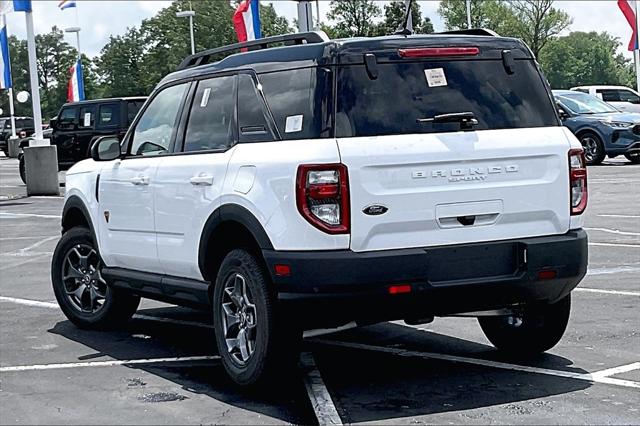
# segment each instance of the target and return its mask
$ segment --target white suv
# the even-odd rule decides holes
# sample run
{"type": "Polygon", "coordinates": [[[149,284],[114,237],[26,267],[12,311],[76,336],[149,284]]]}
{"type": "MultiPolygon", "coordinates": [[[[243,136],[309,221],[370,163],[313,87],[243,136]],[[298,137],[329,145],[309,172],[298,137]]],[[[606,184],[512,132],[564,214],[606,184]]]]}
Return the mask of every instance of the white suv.
{"type": "Polygon", "coordinates": [[[454,34],[328,40],[323,33],[307,33],[269,38],[202,52],[186,59],[179,69],[160,82],[134,121],[120,146],[115,138],[103,137],[92,147],[92,159],[78,163],[67,174],[61,238],[52,261],[52,282],[61,309],[78,327],[110,327],[130,319],[142,297],[212,309],[217,345],[227,372],[239,384],[252,384],[272,376],[294,359],[303,330],[403,319],[412,324],[432,321],[434,316],[461,314],[477,316],[489,339],[501,350],[517,354],[537,353],[553,347],[563,335],[570,312],[570,292],[587,272],[587,237],[582,227],[587,198],[586,170],[581,145],[559,121],[552,97],[529,49],[518,40],[493,36],[454,34]]]}
{"type": "Polygon", "coordinates": [[[640,96],[637,92],[630,88],[623,86],[596,85],[597,86],[584,86],[574,87],[569,90],[578,91],[590,94],[597,97],[615,107],[621,111],[627,112],[640,113],[640,96]]]}

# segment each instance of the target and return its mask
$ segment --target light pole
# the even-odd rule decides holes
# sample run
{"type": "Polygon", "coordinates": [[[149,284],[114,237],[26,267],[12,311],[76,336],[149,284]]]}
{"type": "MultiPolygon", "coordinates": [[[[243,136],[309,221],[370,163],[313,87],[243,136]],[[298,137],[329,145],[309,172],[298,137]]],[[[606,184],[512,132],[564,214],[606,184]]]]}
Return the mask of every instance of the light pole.
{"type": "Polygon", "coordinates": [[[70,27],[65,29],[65,32],[71,33],[75,33],[76,35],[77,45],[77,49],[78,59],[81,59],[80,42],[79,32],[81,31],[81,27],[70,27]]]}
{"type": "Polygon", "coordinates": [[[187,10],[189,11],[181,11],[176,13],[176,17],[180,18],[187,17],[189,18],[190,31],[191,47],[191,55],[195,54],[194,28],[193,25],[193,18],[195,15],[195,11],[191,10],[187,10]]]}

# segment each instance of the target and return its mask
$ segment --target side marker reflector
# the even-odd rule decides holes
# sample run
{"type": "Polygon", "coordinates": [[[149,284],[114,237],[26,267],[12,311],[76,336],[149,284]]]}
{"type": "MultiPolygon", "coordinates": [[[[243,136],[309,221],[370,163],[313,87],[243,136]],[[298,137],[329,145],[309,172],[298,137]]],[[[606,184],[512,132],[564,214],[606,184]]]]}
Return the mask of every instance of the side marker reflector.
{"type": "Polygon", "coordinates": [[[389,286],[388,293],[393,295],[396,294],[403,294],[410,293],[412,289],[410,285],[395,285],[390,287],[389,286]]]}

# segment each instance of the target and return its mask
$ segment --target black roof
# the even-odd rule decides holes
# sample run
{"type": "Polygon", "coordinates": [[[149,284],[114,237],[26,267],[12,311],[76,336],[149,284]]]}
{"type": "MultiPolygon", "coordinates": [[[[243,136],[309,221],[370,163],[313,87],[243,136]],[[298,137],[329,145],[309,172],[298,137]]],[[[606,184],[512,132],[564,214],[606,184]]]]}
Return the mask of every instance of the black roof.
{"type": "Polygon", "coordinates": [[[123,97],[105,98],[88,100],[73,102],[69,102],[64,104],[63,106],[76,105],[81,105],[101,103],[117,101],[146,101],[147,97],[145,96],[135,96],[133,97],[123,97]]]}
{"type": "Polygon", "coordinates": [[[374,53],[379,62],[399,60],[398,49],[412,47],[440,47],[471,46],[478,47],[480,51],[478,57],[482,59],[501,59],[502,50],[511,50],[514,59],[531,59],[533,55],[528,47],[519,39],[498,36],[486,30],[467,30],[456,32],[411,36],[398,35],[330,40],[322,33],[306,33],[324,35],[324,41],[314,37],[313,42],[273,47],[261,48],[258,41],[253,42],[246,52],[238,51],[242,44],[238,44],[199,53],[185,59],[178,70],[168,75],[160,82],[159,86],[173,81],[191,78],[220,71],[252,68],[258,73],[321,65],[351,64],[364,63],[363,53],[374,53]],[[235,52],[215,62],[198,65],[198,56],[216,56],[207,52],[229,52],[235,52]]]}

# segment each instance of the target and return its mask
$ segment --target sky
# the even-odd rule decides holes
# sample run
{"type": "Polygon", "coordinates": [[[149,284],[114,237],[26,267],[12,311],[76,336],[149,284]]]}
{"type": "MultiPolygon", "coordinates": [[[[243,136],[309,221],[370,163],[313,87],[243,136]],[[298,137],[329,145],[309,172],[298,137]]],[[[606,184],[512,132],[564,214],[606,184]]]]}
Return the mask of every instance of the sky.
{"type": "MultiPolygon", "coordinates": [[[[47,33],[54,24],[63,29],[78,25],[82,28],[81,35],[81,51],[91,57],[96,56],[109,39],[109,35],[118,35],[124,33],[128,27],[138,26],[143,19],[151,17],[164,7],[170,4],[170,1],[152,0],[133,1],[77,0],[78,7],[60,11],[57,6],[59,0],[33,0],[33,14],[36,33],[47,33]]],[[[573,17],[573,23],[567,31],[606,31],[618,38],[623,43],[619,51],[629,58],[633,55],[625,50],[631,35],[631,30],[614,0],[598,0],[580,1],[555,1],[555,7],[563,10],[573,17]]],[[[424,16],[430,17],[436,31],[444,30],[444,25],[437,12],[439,1],[418,1],[424,16]]],[[[25,19],[22,13],[13,13],[7,17],[8,34],[14,34],[21,38],[25,38],[25,19]]],[[[297,2],[290,0],[266,1],[273,4],[277,12],[292,21],[297,15],[297,2]]],[[[321,19],[326,20],[325,16],[329,8],[329,0],[320,0],[321,19]]],[[[67,34],[65,39],[72,45],[76,44],[75,35],[67,34]]],[[[185,31],[188,31],[188,24],[185,18],[185,31]]],[[[381,6],[386,2],[380,1],[381,6]]]]}

